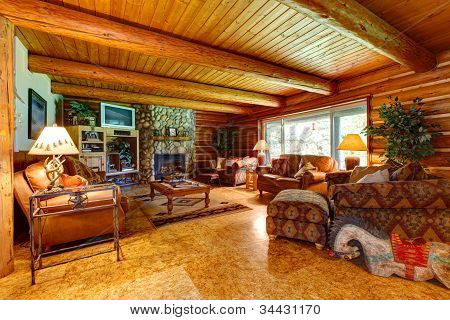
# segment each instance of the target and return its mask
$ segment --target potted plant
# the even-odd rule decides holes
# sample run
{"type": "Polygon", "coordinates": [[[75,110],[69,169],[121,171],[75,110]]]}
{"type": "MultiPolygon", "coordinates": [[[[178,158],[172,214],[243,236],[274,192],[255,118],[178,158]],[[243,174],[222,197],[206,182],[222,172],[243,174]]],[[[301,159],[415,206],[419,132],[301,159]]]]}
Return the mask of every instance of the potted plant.
{"type": "Polygon", "coordinates": [[[425,123],[423,112],[421,108],[424,104],[421,98],[415,98],[412,105],[408,108],[402,105],[398,98],[389,97],[389,105],[384,104],[380,107],[379,114],[384,123],[380,125],[372,126],[367,126],[362,132],[369,136],[378,136],[386,138],[386,143],[385,152],[381,155],[400,164],[405,164],[411,162],[418,162],[429,156],[434,155],[434,149],[432,143],[433,138],[439,134],[435,132],[430,132],[431,128],[440,127],[437,125],[429,125],[425,123]]]}
{"type": "Polygon", "coordinates": [[[96,118],[95,114],[91,109],[89,104],[76,101],[70,101],[69,104],[71,108],[68,113],[70,117],[72,117],[74,123],[72,124],[82,124],[86,125],[95,126],[96,124],[96,118]]]}

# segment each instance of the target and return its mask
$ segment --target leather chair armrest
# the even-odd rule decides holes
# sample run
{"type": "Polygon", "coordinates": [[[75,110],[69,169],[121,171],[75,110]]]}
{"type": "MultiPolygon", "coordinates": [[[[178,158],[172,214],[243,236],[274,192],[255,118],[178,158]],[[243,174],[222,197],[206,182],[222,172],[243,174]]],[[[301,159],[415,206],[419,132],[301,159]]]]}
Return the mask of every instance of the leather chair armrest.
{"type": "Polygon", "coordinates": [[[325,181],[325,177],[326,173],[325,172],[317,171],[308,171],[304,173],[301,179],[302,181],[302,186],[305,190],[309,185],[325,181]]]}

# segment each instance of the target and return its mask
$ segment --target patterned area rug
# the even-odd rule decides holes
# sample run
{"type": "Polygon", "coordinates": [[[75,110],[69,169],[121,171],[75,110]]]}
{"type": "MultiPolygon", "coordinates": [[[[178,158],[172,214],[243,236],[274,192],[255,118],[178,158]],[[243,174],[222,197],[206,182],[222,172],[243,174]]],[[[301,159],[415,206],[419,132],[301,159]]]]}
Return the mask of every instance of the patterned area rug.
{"type": "Polygon", "coordinates": [[[162,226],[166,224],[180,222],[198,218],[205,218],[211,216],[238,213],[253,210],[246,206],[236,203],[219,200],[213,197],[210,198],[210,205],[206,209],[203,195],[173,198],[174,207],[171,215],[167,215],[167,198],[160,194],[156,194],[153,202],[148,195],[149,191],[144,187],[140,191],[133,194],[127,194],[130,199],[130,205],[131,209],[127,215],[125,227],[127,233],[132,233],[146,229],[158,227],[162,226]]]}

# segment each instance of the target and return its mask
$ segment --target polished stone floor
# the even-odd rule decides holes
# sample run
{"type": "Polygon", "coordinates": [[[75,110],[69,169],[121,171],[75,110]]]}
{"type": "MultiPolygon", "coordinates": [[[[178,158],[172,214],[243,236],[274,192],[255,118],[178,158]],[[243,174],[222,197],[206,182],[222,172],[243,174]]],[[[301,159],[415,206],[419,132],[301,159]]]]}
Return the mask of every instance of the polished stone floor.
{"type": "MultiPolygon", "coordinates": [[[[0,280],[0,298],[5,299],[450,299],[449,291],[435,281],[418,283],[396,277],[384,278],[373,276],[360,267],[345,261],[328,257],[325,251],[318,251],[312,244],[284,239],[269,240],[265,232],[265,208],[271,197],[268,193],[260,200],[256,192],[246,191],[244,187],[230,188],[215,188],[210,196],[250,206],[254,210],[226,215],[203,218],[163,226],[156,229],[151,227],[122,237],[121,244],[123,260],[116,263],[114,253],[104,254],[38,271],[36,285],[30,287],[29,254],[25,243],[16,245],[16,272],[0,280]]],[[[98,250],[110,243],[83,250],[98,250]]],[[[70,258],[86,252],[77,251],[70,254],[70,258]]]]}

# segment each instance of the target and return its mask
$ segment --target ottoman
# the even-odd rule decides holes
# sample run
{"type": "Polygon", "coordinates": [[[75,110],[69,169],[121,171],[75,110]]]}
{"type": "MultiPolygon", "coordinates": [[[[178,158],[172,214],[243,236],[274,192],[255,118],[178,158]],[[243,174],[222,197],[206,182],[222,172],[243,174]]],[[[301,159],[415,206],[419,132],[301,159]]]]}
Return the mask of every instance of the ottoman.
{"type": "Polygon", "coordinates": [[[321,195],[313,191],[307,190],[290,189],[281,191],[270,203],[267,208],[266,230],[270,238],[274,238],[278,235],[284,237],[303,240],[315,243],[318,249],[322,249],[326,243],[329,218],[329,210],[327,200],[321,195]]]}

